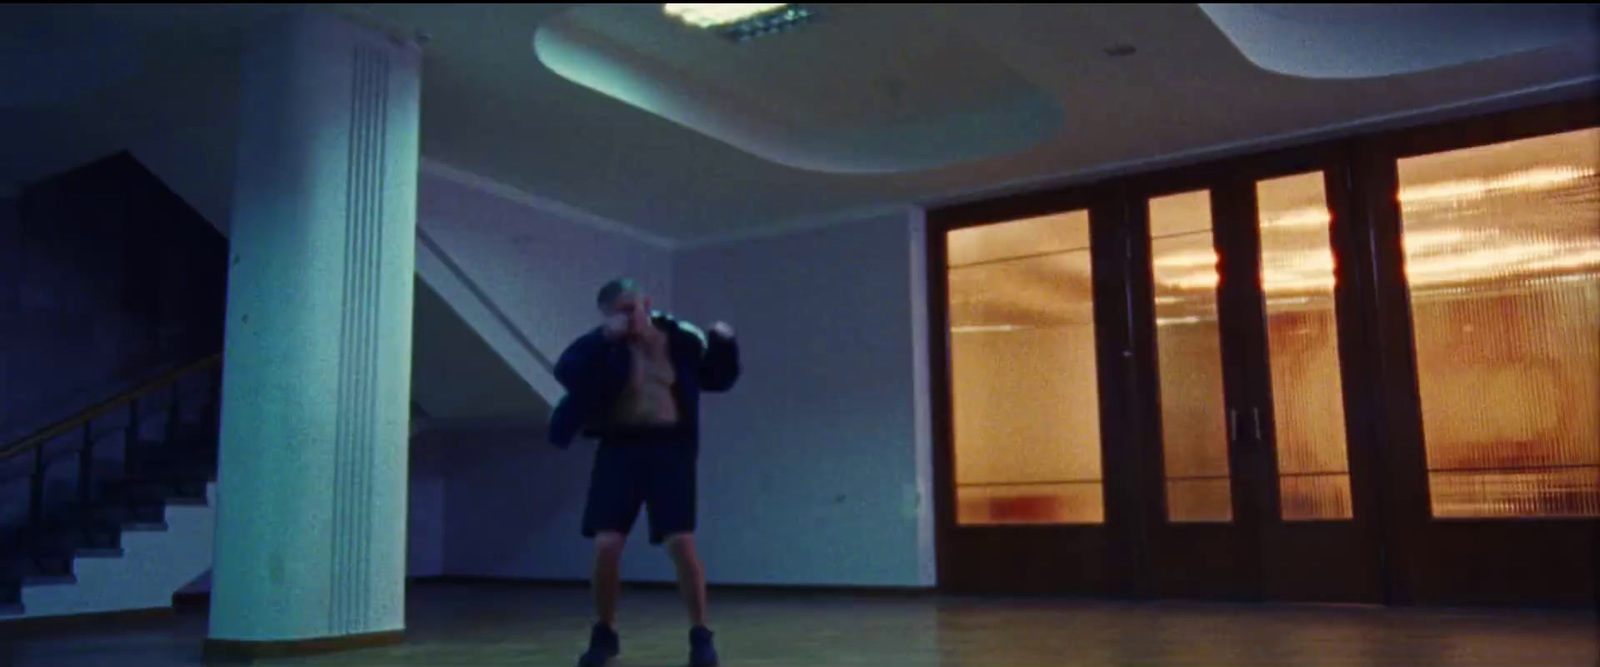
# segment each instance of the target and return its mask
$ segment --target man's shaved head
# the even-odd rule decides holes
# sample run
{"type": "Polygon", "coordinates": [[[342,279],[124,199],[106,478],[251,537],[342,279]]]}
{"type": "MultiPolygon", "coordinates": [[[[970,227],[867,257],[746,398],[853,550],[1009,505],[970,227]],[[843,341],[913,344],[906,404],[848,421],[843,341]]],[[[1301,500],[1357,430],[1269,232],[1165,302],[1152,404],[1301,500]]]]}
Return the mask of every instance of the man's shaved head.
{"type": "Polygon", "coordinates": [[[637,284],[634,280],[626,278],[620,278],[607,282],[599,291],[596,298],[597,305],[602,312],[608,314],[614,311],[614,307],[625,297],[632,296],[642,296],[637,284]]]}

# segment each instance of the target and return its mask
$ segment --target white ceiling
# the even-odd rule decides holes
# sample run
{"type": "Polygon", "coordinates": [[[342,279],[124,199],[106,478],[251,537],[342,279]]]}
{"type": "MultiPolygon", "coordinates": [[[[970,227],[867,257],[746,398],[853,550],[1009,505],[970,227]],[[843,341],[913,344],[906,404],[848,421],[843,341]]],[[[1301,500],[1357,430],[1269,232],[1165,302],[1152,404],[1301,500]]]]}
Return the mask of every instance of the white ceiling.
{"type": "Polygon", "coordinates": [[[980,47],[940,11],[908,12],[900,5],[827,5],[823,18],[781,36],[737,44],[668,19],[657,4],[579,5],[543,22],[533,38],[539,61],[569,80],[780,165],[830,174],[875,174],[914,172],[1016,153],[1049,140],[1063,127],[1062,105],[1052,94],[1014,70],[1000,56],[980,47]]]}
{"type": "MultiPolygon", "coordinates": [[[[843,68],[841,90],[878,89],[920,105],[942,105],[985,82],[970,79],[1001,67],[1053,99],[1060,112],[1059,130],[1016,153],[916,171],[872,174],[831,174],[778,164],[687,126],[571,82],[539,62],[532,39],[541,24],[575,6],[550,4],[344,4],[325,6],[400,34],[428,30],[424,77],[423,153],[427,157],[679,242],[752,233],[833,218],[866,208],[940,201],[1071,178],[1086,171],[1337,127],[1541,89],[1563,96],[1595,92],[1600,56],[1593,34],[1544,48],[1524,29],[1513,46],[1486,44],[1502,56],[1415,73],[1353,78],[1312,78],[1268,71],[1241,51],[1197,4],[848,6],[834,11],[839,21],[870,13],[879,42],[857,38],[858,51],[825,36],[828,22],[741,46],[708,43],[675,66],[701,68],[686,75],[745,82],[738,96],[749,104],[797,114],[796,95],[816,95],[818,77],[843,68]],[[941,29],[974,53],[973,66],[952,72],[949,51],[921,62],[882,57],[897,40],[927,45],[941,29]],[[803,87],[786,88],[762,67],[782,67],[786,77],[809,77],[803,87]],[[761,55],[780,51],[805,59],[817,70],[761,55]],[[1122,43],[1138,48],[1132,57],[1110,58],[1104,50],[1122,43]],[[893,13],[904,12],[906,26],[898,34],[893,13]],[[747,82],[770,80],[771,90],[747,82]]],[[[0,8],[0,82],[9,88],[0,98],[0,180],[28,180],[177,126],[232,127],[235,44],[241,31],[276,5],[7,5],[0,8]],[[68,73],[95,70],[115,74],[116,64],[135,65],[126,77],[101,76],[96,91],[62,91],[68,73]],[[53,44],[77,44],[46,59],[33,36],[48,24],[53,44]],[[119,28],[121,41],[105,38],[107,25],[119,28]]],[[[1420,31],[1401,41],[1377,5],[1356,5],[1369,25],[1382,26],[1399,56],[1434,66],[1463,59],[1461,45],[1439,46],[1450,31],[1420,31]]],[[[812,105],[810,119],[894,119],[877,100],[828,100],[812,105]]],[[[1277,9],[1257,20],[1329,20],[1349,32],[1358,20],[1277,9]]],[[[1516,14],[1502,8],[1500,21],[1514,23],[1516,14]]]]}

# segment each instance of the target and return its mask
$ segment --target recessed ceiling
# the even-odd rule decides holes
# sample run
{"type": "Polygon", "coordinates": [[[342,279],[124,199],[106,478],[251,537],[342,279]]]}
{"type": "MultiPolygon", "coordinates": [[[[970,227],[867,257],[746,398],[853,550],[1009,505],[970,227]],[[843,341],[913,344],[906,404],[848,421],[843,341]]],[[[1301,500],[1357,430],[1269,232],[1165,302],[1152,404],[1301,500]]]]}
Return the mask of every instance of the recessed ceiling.
{"type": "MultiPolygon", "coordinates": [[[[1306,78],[1263,69],[1196,4],[1042,4],[818,5],[819,20],[790,32],[737,44],[669,23],[659,33],[644,30],[644,15],[659,19],[660,5],[426,4],[319,4],[399,35],[428,31],[423,80],[422,152],[427,158],[683,243],[799,227],[910,203],[934,203],[1033,187],[1183,155],[1215,154],[1457,107],[1600,93],[1600,49],[1589,37],[1408,73],[1362,78],[1306,78]],[[581,21],[605,43],[624,45],[652,68],[676,68],[684,79],[713,88],[712,110],[810,132],[816,146],[778,136],[769,153],[810,166],[796,167],[709,135],[704,125],[666,118],[551,72],[530,47],[541,28],[581,21]],[[951,110],[985,101],[1006,105],[1008,90],[1025,99],[1037,92],[1053,105],[1053,131],[986,119],[975,109],[951,146],[938,139],[911,151],[905,136],[920,136],[907,119],[944,124],[951,110]],[[865,165],[885,168],[880,173],[838,173],[838,168],[865,165]],[[635,22],[598,23],[601,17],[639,12],[635,22]],[[835,49],[837,36],[848,34],[864,44],[835,49]],[[1135,48],[1126,58],[1107,55],[1124,45],[1135,48]],[[831,72],[840,82],[836,89],[816,72],[831,72]],[[853,139],[840,128],[864,128],[853,139]]],[[[22,26],[47,12],[59,26],[82,25],[76,44],[95,40],[95,19],[114,24],[143,54],[135,77],[58,103],[0,109],[0,179],[38,177],[41,166],[69,155],[89,159],[173,131],[215,135],[218,144],[229,144],[237,79],[230,45],[252,21],[282,5],[0,5],[0,24],[22,26]]],[[[230,151],[202,151],[217,162],[195,168],[227,173],[230,151]]],[[[1392,42],[1424,49],[1431,33],[1415,31],[1392,42]]],[[[1419,11],[1412,5],[1366,5],[1368,13],[1419,11]]],[[[7,76],[18,74],[16,62],[0,62],[7,76]]]]}
{"type": "Polygon", "coordinates": [[[599,4],[577,6],[540,24],[532,44],[541,62],[571,81],[769,161],[792,168],[839,174],[885,173],[922,170],[1024,151],[1053,136],[1062,122],[1057,100],[955,31],[928,16],[891,5],[828,5],[819,19],[788,32],[740,44],[673,19],[654,4],[599,4]]]}
{"type": "Polygon", "coordinates": [[[1200,7],[1250,62],[1268,71],[1293,76],[1324,79],[1370,78],[1421,72],[1547,48],[1574,41],[1593,41],[1600,36],[1600,11],[1591,3],[1555,4],[1322,4],[1242,4],[1202,3],[1200,7]]]}

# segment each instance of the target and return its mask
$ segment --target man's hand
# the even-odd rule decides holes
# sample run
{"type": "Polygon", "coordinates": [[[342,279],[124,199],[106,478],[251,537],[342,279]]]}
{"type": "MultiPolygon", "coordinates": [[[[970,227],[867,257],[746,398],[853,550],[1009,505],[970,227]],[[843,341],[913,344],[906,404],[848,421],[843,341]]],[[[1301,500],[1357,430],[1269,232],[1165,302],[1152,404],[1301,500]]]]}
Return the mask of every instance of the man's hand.
{"type": "Polygon", "coordinates": [[[736,335],[733,329],[729,324],[719,321],[712,325],[710,331],[712,334],[725,339],[732,339],[736,335]]]}

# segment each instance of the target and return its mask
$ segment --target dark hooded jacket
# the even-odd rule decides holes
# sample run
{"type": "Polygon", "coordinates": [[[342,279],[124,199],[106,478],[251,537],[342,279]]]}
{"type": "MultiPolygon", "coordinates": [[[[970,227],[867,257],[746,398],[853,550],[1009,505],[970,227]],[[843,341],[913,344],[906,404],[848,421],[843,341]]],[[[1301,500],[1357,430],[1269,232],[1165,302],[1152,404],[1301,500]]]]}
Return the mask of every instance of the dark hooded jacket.
{"type": "MultiPolygon", "coordinates": [[[[558,402],[550,420],[549,438],[553,444],[565,448],[584,433],[602,438],[607,427],[606,419],[625,387],[631,372],[632,356],[625,341],[608,339],[598,327],[574,341],[563,353],[554,368],[555,377],[569,393],[558,402]]],[[[668,335],[669,352],[676,374],[674,392],[687,440],[697,447],[699,432],[699,400],[701,392],[726,392],[732,388],[740,374],[739,350],[734,339],[713,334],[709,336],[690,323],[662,313],[652,313],[651,324],[668,335]]]]}

